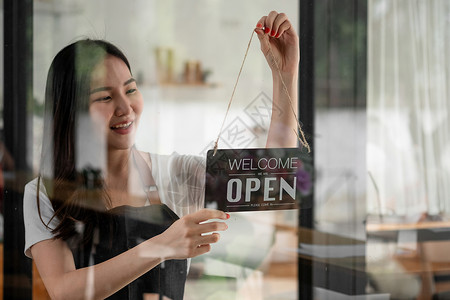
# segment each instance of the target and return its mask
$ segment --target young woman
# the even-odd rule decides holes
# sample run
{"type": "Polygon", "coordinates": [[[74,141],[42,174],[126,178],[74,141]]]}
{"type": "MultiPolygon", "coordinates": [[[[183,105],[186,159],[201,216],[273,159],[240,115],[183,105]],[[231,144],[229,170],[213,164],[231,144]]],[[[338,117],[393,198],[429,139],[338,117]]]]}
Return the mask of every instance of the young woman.
{"type": "MultiPolygon", "coordinates": [[[[164,156],[140,152],[134,146],[134,139],[143,107],[143,100],[132,74],[128,61],[121,51],[111,44],[100,40],[83,40],[74,43],[61,50],[54,59],[49,71],[46,90],[46,112],[41,173],[39,177],[26,185],[24,200],[24,214],[26,233],[25,254],[33,259],[52,299],[101,299],[109,297],[113,299],[142,299],[143,293],[163,296],[172,299],[182,299],[187,269],[186,259],[206,253],[219,239],[219,231],[226,230],[227,225],[221,221],[204,222],[213,219],[225,220],[230,216],[222,211],[203,209],[205,163],[197,157],[177,155],[164,156]],[[106,135],[106,169],[102,175],[96,170],[77,170],[77,150],[84,141],[76,138],[83,113],[89,116],[99,131],[106,135]],[[177,182],[189,183],[180,187],[177,182]]],[[[299,53],[297,34],[286,16],[273,11],[258,21],[255,31],[273,74],[273,104],[284,113],[273,114],[267,142],[267,147],[296,147],[297,143],[295,118],[291,112],[290,101],[283,86],[283,81],[296,108],[299,53]]]]}

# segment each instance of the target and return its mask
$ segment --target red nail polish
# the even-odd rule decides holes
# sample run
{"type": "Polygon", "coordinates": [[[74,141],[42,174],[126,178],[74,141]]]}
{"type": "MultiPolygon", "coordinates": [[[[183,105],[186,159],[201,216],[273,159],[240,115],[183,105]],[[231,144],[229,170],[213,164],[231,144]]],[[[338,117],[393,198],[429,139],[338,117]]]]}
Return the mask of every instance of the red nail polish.
{"type": "Polygon", "coordinates": [[[280,33],[279,32],[276,36],[276,38],[279,38],[280,37],[280,33]]]}
{"type": "Polygon", "coordinates": [[[226,214],[226,218],[229,219],[230,217],[230,216],[227,212],[226,214]]]}
{"type": "Polygon", "coordinates": [[[265,30],[265,32],[266,34],[270,32],[270,28],[266,27],[265,30]]]}
{"type": "Polygon", "coordinates": [[[260,23],[259,23],[255,26],[258,28],[262,28],[264,26],[260,23]]]}
{"type": "Polygon", "coordinates": [[[271,32],[271,36],[275,36],[276,33],[273,29],[271,32]]]}

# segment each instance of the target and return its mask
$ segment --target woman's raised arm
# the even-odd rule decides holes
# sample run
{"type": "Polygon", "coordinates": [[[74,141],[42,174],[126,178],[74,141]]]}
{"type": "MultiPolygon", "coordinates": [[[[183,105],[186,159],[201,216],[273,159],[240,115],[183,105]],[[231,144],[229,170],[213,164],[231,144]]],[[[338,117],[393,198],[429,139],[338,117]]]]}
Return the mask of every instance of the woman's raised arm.
{"type": "Polygon", "coordinates": [[[299,56],[299,39],[297,34],[287,16],[283,13],[279,13],[272,11],[267,16],[263,16],[258,22],[255,30],[261,43],[261,49],[272,71],[273,83],[273,105],[271,121],[267,141],[267,147],[297,147],[298,140],[296,135],[297,125],[297,121],[292,110],[297,116],[298,106],[298,78],[299,56]]]}

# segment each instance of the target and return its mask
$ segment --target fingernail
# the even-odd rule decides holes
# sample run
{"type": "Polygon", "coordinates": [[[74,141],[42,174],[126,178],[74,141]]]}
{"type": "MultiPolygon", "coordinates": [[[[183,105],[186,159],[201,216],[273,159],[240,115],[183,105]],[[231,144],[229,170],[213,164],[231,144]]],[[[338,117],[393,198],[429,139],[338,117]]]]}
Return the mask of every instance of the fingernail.
{"type": "Polygon", "coordinates": [[[271,36],[275,36],[276,33],[273,29],[271,32],[271,36]]]}
{"type": "Polygon", "coordinates": [[[260,23],[259,23],[255,26],[258,28],[262,28],[264,26],[260,23]]]}
{"type": "Polygon", "coordinates": [[[265,32],[266,34],[270,32],[270,28],[266,27],[265,30],[265,32]]]}
{"type": "Polygon", "coordinates": [[[276,38],[279,38],[280,37],[280,33],[279,32],[276,36],[276,38]]]}
{"type": "Polygon", "coordinates": [[[226,219],[229,219],[230,217],[230,216],[227,212],[226,214],[226,219]]]}

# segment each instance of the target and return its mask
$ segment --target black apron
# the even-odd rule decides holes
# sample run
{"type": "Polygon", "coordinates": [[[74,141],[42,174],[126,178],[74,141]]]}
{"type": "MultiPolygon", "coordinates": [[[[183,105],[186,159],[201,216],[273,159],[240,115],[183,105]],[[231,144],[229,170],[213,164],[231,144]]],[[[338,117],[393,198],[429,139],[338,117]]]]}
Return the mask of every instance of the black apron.
{"type": "MultiPolygon", "coordinates": [[[[165,230],[178,218],[175,213],[165,205],[151,205],[143,207],[120,206],[109,211],[110,215],[104,221],[99,224],[99,235],[98,244],[95,248],[94,259],[94,263],[97,264],[116,256],[146,240],[160,234],[165,230]]],[[[187,260],[167,260],[140,277],[107,299],[143,299],[143,293],[153,293],[166,296],[174,300],[183,299],[185,280],[186,282],[187,260]]]]}
{"type": "MultiPolygon", "coordinates": [[[[150,201],[151,205],[142,207],[120,206],[103,213],[96,213],[98,225],[93,238],[82,246],[72,248],[77,269],[78,268],[100,263],[116,256],[132,248],[144,241],[162,233],[174,222],[180,218],[168,207],[160,202],[158,197],[156,201],[150,201]]],[[[160,299],[165,296],[173,300],[183,299],[184,289],[187,273],[187,259],[181,260],[167,260],[152,269],[111,296],[106,299],[143,299],[143,294],[151,293],[160,295],[160,299]]],[[[140,171],[144,182],[153,182],[152,177],[148,178],[148,170],[144,174],[140,171]]],[[[142,157],[135,155],[138,162],[142,165],[142,157]]],[[[148,189],[148,194],[152,190],[148,189]]]]}

